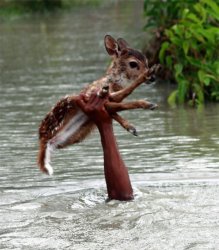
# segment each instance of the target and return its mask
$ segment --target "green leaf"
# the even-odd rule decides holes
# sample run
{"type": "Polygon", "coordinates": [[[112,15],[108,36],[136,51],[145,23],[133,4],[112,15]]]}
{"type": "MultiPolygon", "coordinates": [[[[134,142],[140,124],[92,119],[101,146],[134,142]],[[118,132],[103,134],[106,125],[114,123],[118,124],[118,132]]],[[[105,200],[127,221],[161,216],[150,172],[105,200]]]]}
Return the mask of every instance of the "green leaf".
{"type": "Polygon", "coordinates": [[[185,29],[185,39],[190,39],[192,36],[191,32],[189,32],[191,31],[187,29],[186,31],[185,29]]]}
{"type": "Polygon", "coordinates": [[[215,20],[219,21],[219,14],[218,13],[214,13],[216,12],[210,9],[208,9],[208,13],[210,17],[215,19],[215,20]]]}
{"type": "Polygon", "coordinates": [[[183,104],[185,100],[186,95],[188,86],[188,82],[184,79],[180,79],[180,81],[178,83],[178,100],[179,104],[183,104]]]}
{"type": "Polygon", "coordinates": [[[193,13],[190,13],[185,17],[191,20],[192,21],[194,21],[194,23],[201,24],[202,21],[197,17],[198,16],[193,13]]]}
{"type": "Polygon", "coordinates": [[[201,16],[202,20],[200,21],[205,22],[206,21],[207,13],[206,9],[204,8],[202,4],[198,3],[194,5],[194,9],[198,12],[196,13],[199,14],[201,16]]]}
{"type": "Polygon", "coordinates": [[[182,17],[184,20],[189,13],[190,12],[188,8],[185,8],[182,13],[182,17]]]}
{"type": "Polygon", "coordinates": [[[184,26],[182,25],[176,24],[172,26],[172,29],[174,32],[178,37],[182,37],[184,32],[184,26]]]}
{"type": "Polygon", "coordinates": [[[198,101],[199,104],[203,104],[204,102],[204,92],[201,86],[200,85],[195,83],[194,85],[193,83],[193,90],[195,93],[197,97],[198,101]]]}
{"type": "Polygon", "coordinates": [[[169,68],[172,68],[172,63],[173,65],[172,58],[171,56],[167,56],[166,59],[166,63],[169,68]]]}
{"type": "Polygon", "coordinates": [[[166,29],[165,31],[165,35],[170,39],[174,37],[175,36],[172,30],[170,29],[166,29]]]}
{"type": "Polygon", "coordinates": [[[175,72],[175,76],[176,78],[181,74],[183,69],[183,65],[179,63],[174,65],[175,72]]]}
{"type": "Polygon", "coordinates": [[[217,75],[219,75],[219,60],[218,60],[214,62],[213,66],[217,75]]]}
{"type": "Polygon", "coordinates": [[[189,48],[189,41],[185,40],[184,42],[183,40],[183,50],[185,55],[187,55],[189,48]]]}
{"type": "MultiPolygon", "coordinates": [[[[217,33],[217,29],[208,28],[210,29],[199,28],[201,29],[197,29],[197,33],[198,32],[209,41],[209,42],[214,43],[216,38],[217,33]]],[[[218,34],[219,32],[219,27],[218,29],[218,34]]]]}
{"type": "Polygon", "coordinates": [[[205,3],[207,5],[214,11],[216,15],[219,15],[219,5],[215,2],[217,1],[209,0],[199,0],[202,2],[200,3],[205,3]]]}
{"type": "Polygon", "coordinates": [[[188,56],[186,57],[189,63],[194,66],[200,68],[198,67],[202,68],[202,62],[201,64],[200,60],[195,59],[194,57],[188,56]]]}
{"type": "Polygon", "coordinates": [[[176,103],[177,98],[178,90],[173,91],[170,95],[169,94],[168,101],[169,105],[174,106],[176,103]]]}
{"type": "Polygon", "coordinates": [[[201,30],[199,28],[199,26],[196,27],[192,29],[191,28],[191,33],[192,33],[194,38],[196,38],[199,42],[204,43],[205,41],[203,37],[204,36],[197,31],[201,30]]]}
{"type": "Polygon", "coordinates": [[[198,77],[200,82],[205,84],[207,87],[210,83],[210,78],[208,74],[204,71],[203,70],[199,70],[198,73],[198,77]]]}
{"type": "Polygon", "coordinates": [[[166,51],[169,47],[169,42],[164,42],[161,47],[159,54],[159,59],[161,63],[164,63],[165,59],[165,53],[166,51]]]}
{"type": "Polygon", "coordinates": [[[211,93],[211,95],[212,99],[216,99],[214,100],[219,101],[219,91],[215,91],[211,93]]]}
{"type": "Polygon", "coordinates": [[[209,86],[210,84],[210,78],[209,77],[205,77],[203,81],[204,81],[205,86],[209,86]]]}
{"type": "Polygon", "coordinates": [[[175,36],[173,37],[170,38],[170,39],[172,43],[180,47],[181,47],[182,41],[181,39],[175,36]]]}

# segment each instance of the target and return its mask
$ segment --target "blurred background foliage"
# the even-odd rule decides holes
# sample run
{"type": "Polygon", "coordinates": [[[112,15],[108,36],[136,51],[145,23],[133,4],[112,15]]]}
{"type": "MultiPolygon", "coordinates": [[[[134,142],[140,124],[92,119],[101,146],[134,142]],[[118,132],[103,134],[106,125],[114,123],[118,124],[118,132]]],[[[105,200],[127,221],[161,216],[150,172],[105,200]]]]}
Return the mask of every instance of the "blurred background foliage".
{"type": "Polygon", "coordinates": [[[82,5],[94,5],[98,4],[102,1],[100,0],[0,0],[0,16],[7,16],[7,17],[11,15],[22,15],[31,13],[52,11],[60,9],[67,9],[75,6],[82,5]]]}
{"type": "Polygon", "coordinates": [[[182,104],[187,103],[193,106],[202,105],[206,101],[219,101],[219,51],[218,47],[219,41],[219,5],[218,0],[186,0],[182,1],[174,0],[169,1],[153,0],[145,0],[144,5],[144,12],[147,19],[147,23],[145,27],[146,31],[153,30],[154,36],[145,52],[149,58],[151,64],[156,63],[160,63],[164,66],[163,73],[163,77],[170,79],[177,83],[177,89],[170,94],[168,101],[171,105],[178,104],[182,104]]]}

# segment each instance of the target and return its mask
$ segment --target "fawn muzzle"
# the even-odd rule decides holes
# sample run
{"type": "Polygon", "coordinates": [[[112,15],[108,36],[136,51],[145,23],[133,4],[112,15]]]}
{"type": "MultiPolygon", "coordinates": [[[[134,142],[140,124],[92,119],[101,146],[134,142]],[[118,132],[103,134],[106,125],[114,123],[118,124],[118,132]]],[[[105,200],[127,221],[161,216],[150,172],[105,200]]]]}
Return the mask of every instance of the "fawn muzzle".
{"type": "Polygon", "coordinates": [[[146,80],[145,84],[152,84],[156,82],[156,75],[152,74],[154,75],[152,75],[146,80]]]}
{"type": "Polygon", "coordinates": [[[155,64],[157,65],[153,65],[150,69],[149,67],[148,78],[145,83],[147,84],[151,84],[155,83],[157,78],[157,74],[161,67],[161,65],[159,64],[155,64]]]}

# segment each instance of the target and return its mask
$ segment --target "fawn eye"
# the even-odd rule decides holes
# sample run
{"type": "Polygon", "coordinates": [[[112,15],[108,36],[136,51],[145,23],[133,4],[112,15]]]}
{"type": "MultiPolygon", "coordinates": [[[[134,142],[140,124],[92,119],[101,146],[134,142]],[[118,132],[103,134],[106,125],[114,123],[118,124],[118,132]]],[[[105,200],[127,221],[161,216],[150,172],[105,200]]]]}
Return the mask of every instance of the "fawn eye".
{"type": "Polygon", "coordinates": [[[132,60],[129,64],[130,67],[133,68],[138,68],[138,66],[137,62],[133,61],[132,60]]]}

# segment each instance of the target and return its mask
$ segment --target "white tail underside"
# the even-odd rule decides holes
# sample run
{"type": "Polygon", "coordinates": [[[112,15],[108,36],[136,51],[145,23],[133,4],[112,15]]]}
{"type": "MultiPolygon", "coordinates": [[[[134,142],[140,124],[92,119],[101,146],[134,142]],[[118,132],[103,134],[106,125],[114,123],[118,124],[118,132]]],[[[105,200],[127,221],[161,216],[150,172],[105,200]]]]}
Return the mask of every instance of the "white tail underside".
{"type": "Polygon", "coordinates": [[[45,167],[47,170],[49,175],[52,175],[53,173],[53,169],[51,165],[50,166],[51,156],[52,152],[56,149],[58,145],[62,145],[63,144],[80,129],[80,128],[88,119],[88,118],[80,109],[76,114],[65,126],[61,131],[57,133],[57,135],[47,142],[45,157],[45,167]]]}

